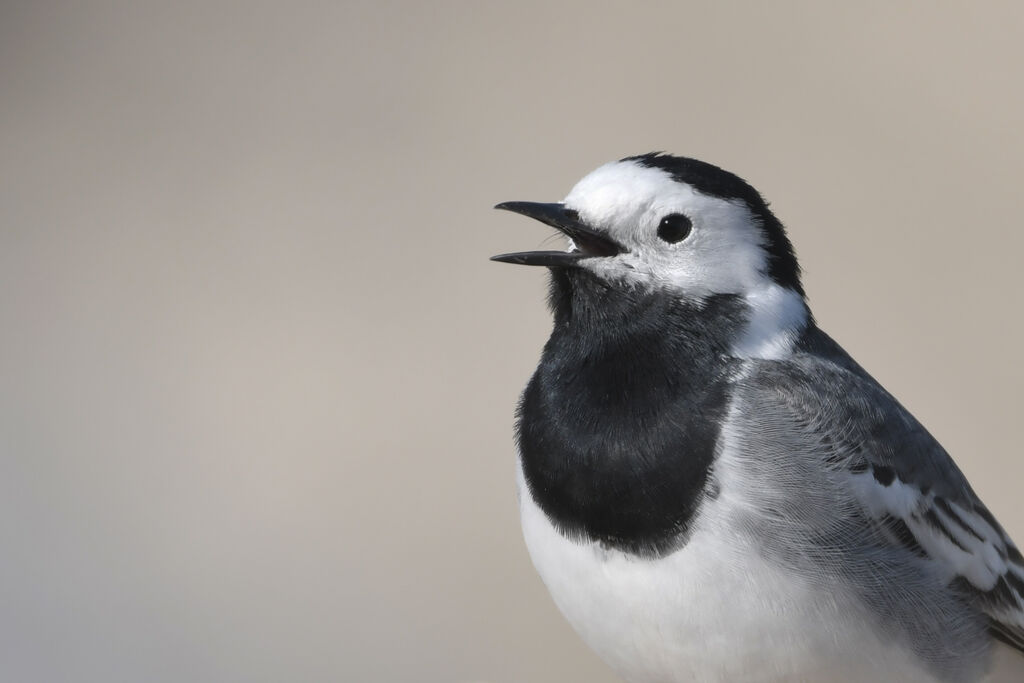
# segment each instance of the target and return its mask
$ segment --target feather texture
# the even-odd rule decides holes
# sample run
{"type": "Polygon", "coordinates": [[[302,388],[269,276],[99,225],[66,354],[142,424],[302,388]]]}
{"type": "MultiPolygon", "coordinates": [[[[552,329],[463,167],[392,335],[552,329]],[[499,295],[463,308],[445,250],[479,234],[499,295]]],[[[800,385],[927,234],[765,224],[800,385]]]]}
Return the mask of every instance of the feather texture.
{"type": "MultiPolygon", "coordinates": [[[[814,537],[813,527],[830,523],[821,515],[842,512],[846,518],[865,521],[862,532],[850,535],[846,542],[905,552],[907,572],[900,580],[905,586],[921,580],[911,573],[937,578],[952,594],[986,616],[991,633],[1024,652],[1024,562],[1018,549],[980,500],[944,449],[911,414],[819,329],[809,329],[795,355],[781,361],[753,361],[740,381],[740,405],[758,405],[758,412],[742,412],[737,430],[744,434],[756,434],[751,454],[787,452],[800,472],[800,462],[817,473],[805,485],[817,485],[831,496],[830,510],[798,503],[786,509],[814,537]]],[[[857,582],[860,570],[846,566],[835,573],[857,582]]],[[[784,479],[795,469],[780,467],[773,476],[784,479]]],[[[799,485],[798,481],[786,481],[782,490],[799,485]]],[[[856,552],[857,557],[870,557],[863,547],[856,552]]],[[[808,495],[796,499],[806,504],[808,495]]]]}

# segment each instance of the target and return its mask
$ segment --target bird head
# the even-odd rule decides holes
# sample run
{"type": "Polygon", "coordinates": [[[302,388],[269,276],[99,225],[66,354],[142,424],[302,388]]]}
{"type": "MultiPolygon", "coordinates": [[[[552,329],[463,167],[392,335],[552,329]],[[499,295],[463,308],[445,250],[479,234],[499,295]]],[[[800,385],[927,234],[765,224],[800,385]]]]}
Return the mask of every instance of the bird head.
{"type": "Polygon", "coordinates": [[[799,266],[784,228],[757,191],[738,176],[699,160],[652,152],[603,165],[580,180],[561,203],[505,202],[494,207],[528,216],[557,229],[569,240],[567,251],[540,251],[503,254],[492,258],[499,262],[546,266],[556,271],[555,281],[570,285],[582,278],[600,283],[608,289],[667,295],[698,304],[720,294],[734,297],[745,305],[749,313],[747,327],[753,348],[748,355],[772,356],[772,347],[783,332],[788,342],[808,320],[799,266]]]}

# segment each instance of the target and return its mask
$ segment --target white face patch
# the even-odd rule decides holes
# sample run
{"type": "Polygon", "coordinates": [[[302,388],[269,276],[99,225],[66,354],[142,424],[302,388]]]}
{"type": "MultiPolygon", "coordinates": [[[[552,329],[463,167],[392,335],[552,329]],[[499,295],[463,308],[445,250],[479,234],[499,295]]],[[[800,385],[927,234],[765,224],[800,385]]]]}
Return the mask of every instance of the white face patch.
{"type": "Polygon", "coordinates": [[[600,167],[579,181],[563,201],[567,207],[576,211],[584,223],[609,235],[628,251],[615,256],[586,259],[579,265],[606,279],[671,291],[682,297],[700,300],[715,294],[736,294],[746,298],[751,307],[751,320],[746,333],[733,348],[737,356],[772,358],[784,356],[807,320],[807,310],[801,295],[778,285],[767,274],[766,238],[757,219],[742,200],[712,197],[674,179],[668,172],[633,161],[618,161],[600,167]],[[689,236],[672,244],[658,237],[658,226],[664,217],[675,213],[687,215],[693,225],[689,236]]]}
{"type": "Polygon", "coordinates": [[[628,252],[617,256],[589,260],[583,265],[599,275],[678,291],[682,295],[701,298],[714,293],[741,294],[764,288],[769,282],[765,274],[767,255],[763,246],[764,238],[750,211],[741,200],[726,200],[702,194],[688,185],[677,182],[663,170],[644,166],[634,161],[621,161],[604,165],[580,180],[564,200],[566,206],[577,211],[584,222],[606,233],[627,248],[628,252]],[[693,231],[683,240],[672,245],[658,237],[657,231],[661,218],[679,212],[690,218],[693,231]]]}

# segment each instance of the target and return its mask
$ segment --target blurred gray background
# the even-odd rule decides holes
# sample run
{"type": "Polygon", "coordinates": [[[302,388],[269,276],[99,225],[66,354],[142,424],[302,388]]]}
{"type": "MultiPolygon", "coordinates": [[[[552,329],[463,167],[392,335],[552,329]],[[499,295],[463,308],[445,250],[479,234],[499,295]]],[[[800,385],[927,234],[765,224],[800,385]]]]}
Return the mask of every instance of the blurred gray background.
{"type": "Polygon", "coordinates": [[[4,2],[0,21],[0,681],[614,681],[563,622],[532,569],[521,540],[513,488],[512,410],[548,332],[544,273],[487,262],[493,253],[535,248],[551,236],[542,226],[489,208],[502,199],[558,200],[584,174],[602,162],[657,149],[699,157],[735,171],[759,188],[789,227],[803,264],[817,319],[934,432],[1010,532],[1024,542],[1024,510],[1020,508],[1023,315],[1020,307],[1024,160],[1024,5],[1010,2],[894,7],[892,3],[416,3],[4,2]]]}

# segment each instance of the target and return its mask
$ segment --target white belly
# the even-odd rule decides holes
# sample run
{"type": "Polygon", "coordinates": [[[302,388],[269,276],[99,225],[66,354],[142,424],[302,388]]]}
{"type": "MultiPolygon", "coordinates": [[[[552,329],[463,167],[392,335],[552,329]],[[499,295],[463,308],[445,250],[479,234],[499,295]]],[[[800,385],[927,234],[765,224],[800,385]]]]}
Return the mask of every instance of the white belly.
{"type": "MultiPolygon", "coordinates": [[[[726,518],[730,515],[701,515],[685,548],[659,560],[640,559],[590,543],[580,544],[567,540],[553,526],[531,497],[519,473],[521,512],[525,538],[532,560],[560,610],[583,639],[619,674],[632,683],[664,683],[680,681],[726,681],[732,683],[780,681],[936,681],[904,649],[880,639],[863,607],[816,588],[764,561],[742,536],[721,528],[710,534],[707,518],[726,518]]],[[[719,498],[708,506],[730,505],[719,498]]]]}

